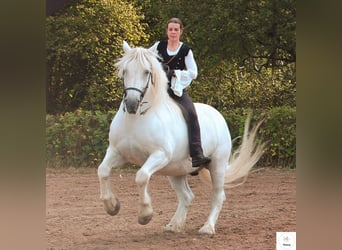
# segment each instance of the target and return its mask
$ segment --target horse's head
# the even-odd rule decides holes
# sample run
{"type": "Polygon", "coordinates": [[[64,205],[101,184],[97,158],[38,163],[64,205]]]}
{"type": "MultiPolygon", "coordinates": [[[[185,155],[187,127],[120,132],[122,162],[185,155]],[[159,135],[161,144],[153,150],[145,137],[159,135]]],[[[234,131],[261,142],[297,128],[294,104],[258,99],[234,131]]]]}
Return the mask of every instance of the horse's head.
{"type": "Polygon", "coordinates": [[[123,48],[125,53],[123,57],[120,59],[116,65],[118,67],[119,77],[123,77],[124,93],[124,97],[123,101],[125,106],[126,111],[131,114],[136,114],[139,108],[142,104],[145,96],[150,88],[155,89],[155,82],[159,82],[161,77],[160,75],[164,74],[160,64],[157,59],[155,54],[151,50],[139,47],[137,48],[131,48],[124,40],[123,48]]]}

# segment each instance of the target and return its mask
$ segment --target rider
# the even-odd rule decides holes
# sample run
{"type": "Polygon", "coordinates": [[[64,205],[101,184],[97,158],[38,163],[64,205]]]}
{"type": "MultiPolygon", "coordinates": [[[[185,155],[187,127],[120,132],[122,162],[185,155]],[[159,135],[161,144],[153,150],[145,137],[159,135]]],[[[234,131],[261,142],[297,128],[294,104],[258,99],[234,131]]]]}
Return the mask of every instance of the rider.
{"type": "Polygon", "coordinates": [[[190,85],[191,81],[197,77],[197,67],[191,47],[188,46],[179,40],[183,30],[183,26],[181,20],[177,18],[171,18],[167,23],[167,28],[166,32],[169,39],[156,42],[152,47],[162,58],[165,70],[166,70],[169,81],[169,87],[168,92],[170,97],[176,101],[182,108],[182,111],[187,124],[188,129],[189,141],[190,155],[192,159],[192,166],[196,167],[210,163],[211,159],[203,155],[203,151],[201,143],[200,128],[195,108],[191,98],[184,88],[190,85]]]}

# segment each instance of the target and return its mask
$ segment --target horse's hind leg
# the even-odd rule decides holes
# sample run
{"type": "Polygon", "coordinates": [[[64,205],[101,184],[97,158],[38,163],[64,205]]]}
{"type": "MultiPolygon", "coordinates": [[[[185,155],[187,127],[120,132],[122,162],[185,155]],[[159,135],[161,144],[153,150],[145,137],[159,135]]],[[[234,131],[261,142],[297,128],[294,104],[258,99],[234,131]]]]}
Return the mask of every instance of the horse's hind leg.
{"type": "Polygon", "coordinates": [[[223,204],[226,198],[224,190],[224,170],[219,170],[221,171],[211,171],[212,180],[213,186],[212,184],[211,203],[211,210],[207,220],[204,225],[203,225],[199,231],[200,234],[213,235],[215,234],[215,225],[223,204]]]}
{"type": "Polygon", "coordinates": [[[124,161],[120,155],[116,154],[114,150],[110,147],[109,147],[103,160],[98,168],[98,176],[100,184],[100,198],[104,203],[104,207],[106,211],[109,215],[115,215],[119,212],[120,208],[120,204],[119,201],[112,192],[111,190],[110,181],[110,175],[112,167],[115,167],[120,165],[124,163],[124,161]]]}
{"type": "Polygon", "coordinates": [[[177,232],[181,232],[184,230],[186,219],[188,209],[191,204],[192,200],[194,199],[194,195],[191,190],[188,184],[188,182],[186,176],[178,176],[176,177],[168,177],[171,184],[173,188],[176,192],[178,199],[178,206],[176,211],[174,215],[170,221],[165,227],[164,231],[177,232]]]}

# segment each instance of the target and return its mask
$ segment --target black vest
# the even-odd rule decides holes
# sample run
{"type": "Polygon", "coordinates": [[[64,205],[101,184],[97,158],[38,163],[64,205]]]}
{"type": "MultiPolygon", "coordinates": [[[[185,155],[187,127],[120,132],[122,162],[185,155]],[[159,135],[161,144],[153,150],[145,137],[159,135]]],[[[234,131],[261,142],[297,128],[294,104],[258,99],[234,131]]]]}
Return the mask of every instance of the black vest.
{"type": "Polygon", "coordinates": [[[162,40],[164,41],[160,41],[157,47],[157,48],[159,54],[163,59],[163,63],[167,64],[168,65],[170,69],[177,70],[182,70],[186,69],[185,62],[185,57],[190,52],[188,51],[192,48],[183,43],[177,54],[173,56],[169,56],[167,52],[167,40],[162,40]]]}

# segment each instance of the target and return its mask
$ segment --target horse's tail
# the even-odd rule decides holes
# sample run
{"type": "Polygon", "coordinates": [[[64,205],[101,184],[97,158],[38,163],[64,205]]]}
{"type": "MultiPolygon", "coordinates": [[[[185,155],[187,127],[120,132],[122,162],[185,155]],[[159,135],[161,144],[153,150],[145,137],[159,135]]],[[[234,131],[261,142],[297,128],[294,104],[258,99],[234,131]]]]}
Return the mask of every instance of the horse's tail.
{"type": "MultiPolygon", "coordinates": [[[[225,188],[232,188],[243,184],[247,179],[249,173],[251,169],[262,156],[265,144],[257,145],[255,141],[256,134],[263,120],[259,121],[249,132],[250,120],[250,114],[246,120],[244,129],[244,133],[242,138],[242,142],[240,146],[232,155],[229,163],[230,167],[226,169],[225,178],[225,188]]],[[[200,171],[200,179],[205,183],[211,185],[211,180],[209,171],[200,171]]]]}

